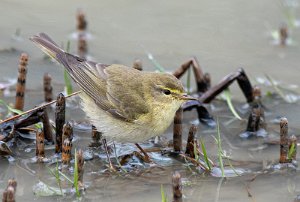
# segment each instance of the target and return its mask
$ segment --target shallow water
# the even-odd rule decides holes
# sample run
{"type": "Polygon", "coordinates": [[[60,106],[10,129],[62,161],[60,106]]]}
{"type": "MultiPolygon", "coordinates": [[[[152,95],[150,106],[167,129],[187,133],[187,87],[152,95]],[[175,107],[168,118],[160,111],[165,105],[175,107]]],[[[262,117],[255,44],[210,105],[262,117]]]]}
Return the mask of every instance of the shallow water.
{"type": "MultiPolygon", "coordinates": [[[[146,52],[151,52],[157,61],[169,71],[172,71],[192,56],[197,56],[203,69],[212,74],[212,83],[217,83],[223,76],[239,67],[244,67],[253,84],[258,82],[254,79],[268,74],[285,85],[292,84],[299,85],[299,45],[300,38],[299,29],[293,29],[290,34],[294,43],[286,47],[272,45],[273,40],[270,36],[270,32],[277,29],[281,23],[286,21],[284,13],[283,1],[246,1],[242,3],[236,0],[224,1],[193,0],[186,3],[179,1],[155,1],[147,2],[133,0],[123,1],[66,1],[58,3],[51,1],[33,1],[1,0],[0,12],[3,17],[0,23],[0,83],[9,78],[16,78],[18,59],[21,52],[25,51],[30,55],[25,109],[29,109],[43,101],[42,78],[44,73],[48,72],[53,76],[54,95],[63,90],[63,70],[53,63],[43,59],[43,53],[27,38],[39,32],[49,33],[58,44],[67,42],[75,31],[75,17],[76,9],[81,8],[87,13],[88,29],[93,38],[88,42],[89,54],[94,60],[104,63],[122,63],[130,66],[136,57],[141,59],[146,70],[155,71],[154,65],[147,59],[146,52]],[[21,28],[21,40],[15,40],[11,38],[17,28],[21,28]],[[8,51],[13,47],[17,51],[8,51]]],[[[263,144],[268,140],[253,138],[249,140],[243,140],[238,136],[246,127],[246,123],[235,120],[226,125],[233,117],[223,102],[215,102],[207,107],[215,118],[219,117],[221,127],[222,147],[233,161],[235,169],[244,169],[243,176],[224,179],[191,172],[185,163],[153,153],[153,157],[159,166],[140,168],[128,174],[115,174],[103,172],[107,165],[105,155],[101,154],[101,160],[97,155],[100,151],[95,151],[94,159],[85,163],[84,181],[87,188],[82,199],[84,201],[161,201],[160,186],[163,185],[169,200],[171,200],[171,174],[175,169],[181,172],[184,182],[184,201],[292,201],[300,192],[298,171],[287,169],[280,171],[271,171],[268,166],[276,165],[279,157],[279,145],[263,144]]],[[[0,193],[5,189],[7,178],[14,177],[18,180],[17,201],[30,201],[34,199],[40,201],[74,201],[75,197],[70,196],[60,197],[41,197],[33,195],[33,187],[41,180],[52,186],[56,186],[55,178],[49,174],[47,166],[53,168],[56,164],[40,164],[30,163],[35,154],[34,145],[28,143],[14,150],[16,161],[10,162],[5,158],[0,158],[0,193]]],[[[266,115],[269,137],[274,139],[278,138],[279,125],[271,122],[278,116],[286,116],[289,121],[291,134],[299,135],[299,102],[288,104],[279,98],[264,101],[268,109],[266,115]]],[[[216,129],[210,129],[200,124],[196,135],[204,140],[210,158],[217,164],[217,146],[212,136],[216,134],[216,129]]],[[[74,143],[77,148],[86,148],[90,141],[90,129],[82,130],[76,129],[74,143]]],[[[84,114],[80,109],[68,108],[67,113],[67,120],[86,121],[84,114]]],[[[233,99],[240,101],[234,103],[237,109],[241,110],[244,100],[241,92],[235,83],[232,88],[233,99]]],[[[196,117],[196,112],[192,111],[185,114],[184,134],[185,138],[191,123],[196,117]]],[[[76,40],[71,40],[71,52],[76,53],[77,45],[76,40]]],[[[14,92],[12,87],[12,95],[2,98],[9,102],[14,102],[14,92]]],[[[289,9],[299,18],[299,7],[289,9]]],[[[264,93],[275,89],[261,85],[264,93]]],[[[54,154],[50,147],[47,151],[48,158],[54,154]]],[[[171,138],[171,128],[165,136],[171,138]]],[[[242,114],[242,118],[247,118],[247,114],[242,114]]],[[[298,87],[292,91],[300,92],[298,87]]],[[[187,79],[183,78],[183,84],[187,79]]]]}

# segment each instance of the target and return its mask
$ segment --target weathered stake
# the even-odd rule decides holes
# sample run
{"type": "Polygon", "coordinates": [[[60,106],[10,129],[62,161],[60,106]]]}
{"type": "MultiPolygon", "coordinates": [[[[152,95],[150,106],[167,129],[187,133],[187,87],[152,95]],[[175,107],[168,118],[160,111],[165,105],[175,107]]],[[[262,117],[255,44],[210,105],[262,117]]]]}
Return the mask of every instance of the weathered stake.
{"type": "Polygon", "coordinates": [[[66,122],[68,123],[64,124],[63,128],[62,143],[63,141],[62,148],[62,160],[63,164],[69,164],[71,160],[72,141],[73,137],[73,129],[69,122],[66,122]]]}
{"type": "Polygon", "coordinates": [[[288,122],[287,118],[281,118],[280,123],[280,158],[279,163],[287,163],[287,157],[289,148],[288,141],[288,122]]]}
{"type": "Polygon", "coordinates": [[[85,34],[79,34],[78,43],[78,56],[82,58],[86,58],[88,50],[86,37],[85,34]]]}
{"type": "Polygon", "coordinates": [[[182,147],[182,125],[183,109],[180,107],[177,111],[174,118],[173,136],[173,143],[174,151],[176,152],[180,152],[182,147]]]}
{"type": "Polygon", "coordinates": [[[284,24],[279,28],[280,38],[280,44],[283,46],[285,46],[288,38],[288,26],[285,24],[284,24]]]}
{"type": "Polygon", "coordinates": [[[84,161],[83,152],[80,148],[80,150],[78,150],[76,154],[77,156],[78,173],[78,181],[79,185],[83,186],[83,181],[84,165],[84,161]]]}
{"type": "Polygon", "coordinates": [[[259,128],[260,116],[260,109],[257,107],[253,107],[255,108],[252,108],[250,115],[249,113],[248,123],[246,131],[251,132],[257,132],[259,128]]]}
{"type": "Polygon", "coordinates": [[[62,152],[62,138],[63,126],[65,122],[65,98],[63,94],[61,93],[60,93],[57,98],[55,113],[56,132],[56,143],[55,152],[58,153],[62,152]]]}
{"type": "Polygon", "coordinates": [[[181,176],[179,172],[177,171],[175,171],[172,176],[172,180],[173,194],[173,202],[182,202],[182,185],[181,176]]]}
{"type": "Polygon", "coordinates": [[[15,194],[17,190],[16,191],[17,183],[14,179],[10,179],[9,181],[8,179],[8,185],[6,189],[4,190],[2,198],[2,202],[15,202],[15,194]]]}
{"type": "Polygon", "coordinates": [[[63,126],[63,130],[62,141],[66,140],[64,139],[69,139],[71,142],[73,138],[73,128],[69,122],[65,123],[63,126]]]}
{"type": "Polygon", "coordinates": [[[190,128],[189,132],[188,137],[186,148],[185,154],[189,155],[191,158],[195,158],[195,156],[194,147],[198,145],[194,145],[197,144],[195,140],[195,136],[197,129],[198,128],[194,125],[193,124],[190,128]]]}
{"type": "Polygon", "coordinates": [[[26,53],[22,53],[20,57],[20,59],[18,71],[19,72],[18,77],[16,89],[16,93],[15,108],[16,109],[23,111],[24,107],[25,86],[26,82],[26,77],[28,60],[28,56],[26,53]]]}
{"type": "Polygon", "coordinates": [[[62,163],[65,164],[69,164],[71,160],[71,154],[72,146],[72,142],[67,138],[63,141],[62,150],[62,163]]]}
{"type": "Polygon", "coordinates": [[[255,85],[254,87],[253,85],[253,89],[252,94],[254,100],[260,100],[261,98],[261,93],[262,95],[260,87],[255,85]]]}
{"type": "Polygon", "coordinates": [[[240,87],[248,103],[251,103],[253,100],[252,86],[247,76],[242,68],[241,68],[235,72],[233,72],[224,77],[219,83],[210,88],[204,93],[200,96],[199,100],[203,103],[208,103],[213,100],[216,96],[222,92],[232,83],[236,80],[237,80],[240,87]]]}
{"type": "Polygon", "coordinates": [[[51,126],[48,114],[48,112],[47,108],[44,108],[43,113],[42,119],[43,125],[43,130],[45,138],[48,142],[53,142],[53,139],[52,126],[51,126]]]}
{"type": "Polygon", "coordinates": [[[42,162],[43,158],[45,157],[44,142],[45,138],[44,133],[42,130],[37,130],[36,135],[36,154],[37,160],[38,162],[42,162]]]}
{"type": "Polygon", "coordinates": [[[198,61],[196,57],[193,57],[186,62],[181,65],[173,74],[176,78],[180,78],[187,70],[191,65],[192,67],[194,72],[196,83],[197,81],[197,86],[198,92],[200,92],[202,93],[208,90],[208,89],[210,85],[211,84],[206,82],[210,82],[210,76],[208,75],[204,76],[206,75],[203,73],[198,61]]]}
{"type": "Polygon", "coordinates": [[[102,145],[101,141],[100,141],[102,136],[101,132],[97,131],[96,127],[93,125],[92,126],[92,141],[89,145],[89,147],[98,147],[102,145]]]}
{"type": "Polygon", "coordinates": [[[46,73],[44,75],[44,84],[43,82],[44,90],[44,94],[45,102],[51,102],[53,99],[53,91],[52,93],[53,89],[51,83],[52,78],[50,74],[46,73]]]}
{"type": "Polygon", "coordinates": [[[87,23],[84,12],[80,9],[77,11],[77,30],[80,31],[85,31],[87,28],[87,23]]]}
{"type": "Polygon", "coordinates": [[[142,61],[140,59],[136,59],[134,62],[132,67],[138,70],[142,71],[143,69],[142,61]]]}

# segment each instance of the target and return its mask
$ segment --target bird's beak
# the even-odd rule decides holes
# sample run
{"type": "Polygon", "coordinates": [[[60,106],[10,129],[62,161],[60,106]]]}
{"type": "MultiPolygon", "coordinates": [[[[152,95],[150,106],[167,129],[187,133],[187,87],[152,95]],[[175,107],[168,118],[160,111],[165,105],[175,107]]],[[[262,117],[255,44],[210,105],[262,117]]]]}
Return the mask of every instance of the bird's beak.
{"type": "Polygon", "coordinates": [[[186,94],[183,94],[178,97],[182,100],[199,100],[197,98],[190,96],[186,94]]]}

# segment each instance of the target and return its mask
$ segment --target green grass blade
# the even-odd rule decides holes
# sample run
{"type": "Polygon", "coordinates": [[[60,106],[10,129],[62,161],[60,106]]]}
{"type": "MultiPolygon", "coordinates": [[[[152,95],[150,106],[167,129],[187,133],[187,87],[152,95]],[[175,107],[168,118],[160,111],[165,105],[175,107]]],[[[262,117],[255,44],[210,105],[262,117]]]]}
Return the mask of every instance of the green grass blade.
{"type": "Polygon", "coordinates": [[[0,104],[4,105],[8,110],[9,112],[14,113],[19,115],[19,114],[23,113],[23,111],[16,109],[15,109],[11,107],[6,103],[5,102],[5,101],[0,99],[0,104]]]}
{"type": "Polygon", "coordinates": [[[226,158],[227,161],[230,167],[237,176],[241,176],[241,174],[239,174],[233,166],[228,158],[226,158]]]}
{"type": "Polygon", "coordinates": [[[162,202],[167,202],[167,198],[166,195],[164,191],[163,185],[161,185],[161,196],[162,202]]]}
{"type": "Polygon", "coordinates": [[[75,155],[74,170],[74,182],[73,186],[75,187],[76,192],[76,196],[79,197],[80,197],[79,187],[78,180],[78,169],[77,156],[77,152],[75,148],[75,155]]]}
{"type": "Polygon", "coordinates": [[[114,148],[114,152],[116,160],[121,170],[125,173],[126,173],[128,172],[124,169],[123,169],[121,164],[119,160],[116,152],[116,147],[114,142],[113,144],[114,148]]]}
{"type": "Polygon", "coordinates": [[[55,174],[55,175],[57,182],[57,183],[60,189],[61,194],[63,194],[61,184],[60,176],[58,166],[58,160],[56,163],[55,174]]]}
{"type": "Polygon", "coordinates": [[[265,75],[265,76],[267,79],[271,84],[274,89],[279,96],[288,103],[290,103],[292,102],[288,99],[287,98],[285,95],[278,87],[275,83],[273,79],[273,78],[266,74],[265,75]]]}
{"type": "Polygon", "coordinates": [[[197,149],[196,141],[194,141],[193,146],[193,150],[196,162],[197,161],[199,160],[198,150],[197,149]]]}
{"type": "Polygon", "coordinates": [[[229,108],[232,113],[237,119],[242,120],[242,119],[238,114],[233,106],[231,99],[231,96],[230,91],[228,88],[224,90],[224,96],[225,94],[227,104],[229,108]]]}
{"type": "Polygon", "coordinates": [[[296,147],[295,143],[292,143],[290,149],[289,147],[288,155],[288,159],[292,159],[293,154],[296,152],[295,147],[296,147]]]}
{"type": "MultiPolygon", "coordinates": [[[[23,111],[21,110],[16,109],[11,107],[6,103],[2,100],[0,98],[0,104],[4,105],[10,113],[13,113],[18,115],[23,113],[23,111]]],[[[39,123],[35,123],[37,124],[34,124],[37,129],[42,129],[42,125],[39,123]]]]}
{"type": "Polygon", "coordinates": [[[166,72],[163,66],[161,66],[158,62],[153,56],[151,53],[147,53],[147,56],[149,60],[153,63],[156,69],[160,72],[166,72]]]}
{"type": "Polygon", "coordinates": [[[59,174],[72,184],[74,184],[74,183],[70,178],[60,171],[59,170],[59,174]]]}
{"type": "Polygon", "coordinates": [[[63,193],[61,185],[60,173],[58,167],[58,160],[56,163],[55,171],[52,170],[48,167],[47,167],[49,171],[56,179],[57,184],[59,187],[61,194],[62,196],[63,194],[63,193]]]}
{"type": "Polygon", "coordinates": [[[217,117],[217,137],[218,153],[219,165],[222,173],[222,177],[225,177],[224,169],[223,160],[223,152],[221,144],[221,139],[220,130],[219,121],[217,117]]]}
{"type": "MultiPolygon", "coordinates": [[[[64,79],[66,90],[67,95],[69,95],[73,93],[73,89],[71,80],[70,76],[65,68],[64,73],[64,79]]],[[[67,43],[66,52],[69,52],[70,50],[70,40],[68,40],[67,43]]]]}
{"type": "Polygon", "coordinates": [[[66,90],[67,95],[69,95],[73,93],[73,89],[71,79],[69,74],[68,74],[67,70],[64,70],[64,79],[66,90]]]}
{"type": "Polygon", "coordinates": [[[204,159],[205,162],[209,170],[211,170],[211,165],[208,158],[206,148],[203,141],[200,139],[201,148],[203,153],[204,159]]]}

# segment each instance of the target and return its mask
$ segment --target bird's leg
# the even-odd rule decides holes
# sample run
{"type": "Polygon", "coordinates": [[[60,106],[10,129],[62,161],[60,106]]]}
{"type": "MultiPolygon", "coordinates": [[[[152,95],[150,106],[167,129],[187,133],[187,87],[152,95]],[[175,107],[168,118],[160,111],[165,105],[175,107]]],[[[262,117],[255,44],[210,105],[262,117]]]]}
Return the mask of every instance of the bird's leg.
{"type": "Polygon", "coordinates": [[[105,138],[103,138],[102,142],[103,140],[103,143],[104,149],[106,153],[109,164],[109,169],[112,171],[116,172],[116,170],[111,161],[110,156],[108,150],[108,148],[107,143],[105,138]]]}
{"type": "Polygon", "coordinates": [[[150,163],[151,161],[149,156],[144,150],[138,143],[135,143],[135,144],[138,148],[144,155],[144,159],[146,163],[150,163]]]}

